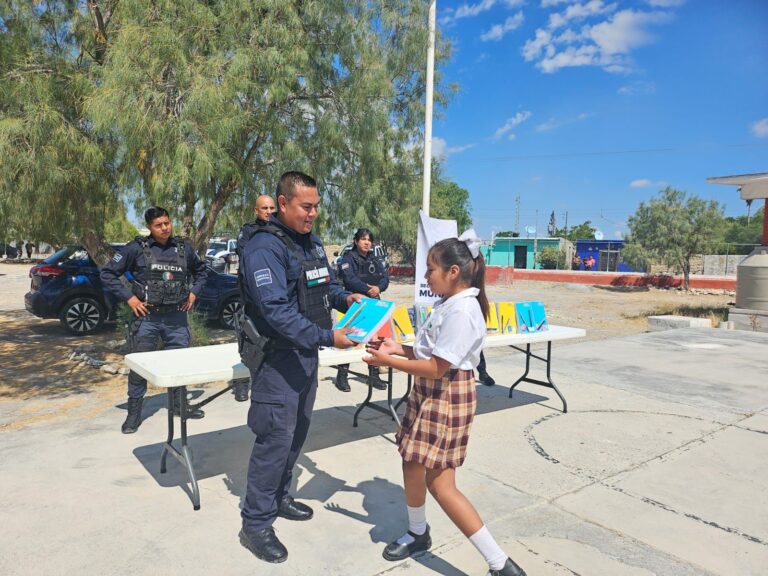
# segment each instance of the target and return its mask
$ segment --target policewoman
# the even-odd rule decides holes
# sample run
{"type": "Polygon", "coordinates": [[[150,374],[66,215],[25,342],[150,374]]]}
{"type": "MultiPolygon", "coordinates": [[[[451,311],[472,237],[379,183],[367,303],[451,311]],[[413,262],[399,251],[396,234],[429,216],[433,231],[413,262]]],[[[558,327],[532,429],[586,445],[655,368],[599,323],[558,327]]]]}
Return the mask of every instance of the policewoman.
{"type": "MultiPolygon", "coordinates": [[[[372,232],[366,228],[359,228],[356,232],[353,239],[354,247],[343,256],[338,269],[339,276],[346,290],[355,293],[360,293],[372,298],[379,298],[381,293],[388,288],[389,280],[386,268],[383,262],[375,257],[373,247],[375,241],[372,232]]],[[[348,381],[348,364],[339,366],[335,384],[338,389],[344,392],[350,392],[350,387],[348,381]]],[[[380,379],[378,367],[369,366],[369,378],[373,386],[378,389],[387,389],[387,384],[380,379]]]]}
{"type": "MultiPolygon", "coordinates": [[[[186,348],[190,343],[187,316],[206,280],[206,265],[197,255],[190,244],[173,235],[173,228],[167,211],[160,207],[152,207],[145,212],[145,220],[150,233],[147,237],[140,236],[123,247],[100,272],[101,280],[104,286],[127,303],[134,315],[131,331],[131,352],[143,352],[156,350],[160,339],[164,349],[186,348]],[[131,289],[127,288],[119,278],[129,272],[132,280],[131,289]]],[[[134,433],[140,425],[143,400],[147,387],[146,379],[131,371],[128,376],[128,414],[122,426],[122,434],[134,433]]],[[[202,410],[196,410],[187,415],[192,418],[202,418],[202,410]]],[[[180,402],[177,397],[174,411],[178,415],[180,402]]]]}
{"type": "Polygon", "coordinates": [[[276,193],[278,211],[263,225],[243,226],[240,239],[244,244],[242,260],[246,322],[251,321],[262,337],[268,338],[260,366],[251,370],[251,402],[247,423],[256,436],[248,467],[246,495],[242,511],[241,543],[260,559],[274,563],[286,560],[288,551],[275,535],[273,524],[278,516],[290,520],[310,520],[313,510],[288,494],[294,466],[308,433],[317,387],[318,351],[321,346],[351,347],[355,344],[345,336],[346,330],[332,330],[331,309],[346,310],[360,295],[347,293],[336,281],[320,239],[311,232],[320,201],[315,180],[300,172],[287,172],[281,176],[276,193]]]}

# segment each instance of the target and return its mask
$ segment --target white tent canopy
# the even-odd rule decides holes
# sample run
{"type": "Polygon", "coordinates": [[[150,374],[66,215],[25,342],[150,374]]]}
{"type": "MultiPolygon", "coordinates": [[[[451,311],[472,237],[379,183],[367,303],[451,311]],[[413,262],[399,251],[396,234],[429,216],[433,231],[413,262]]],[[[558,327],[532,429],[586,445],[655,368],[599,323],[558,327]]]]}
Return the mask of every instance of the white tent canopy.
{"type": "Polygon", "coordinates": [[[764,198],[768,198],[768,173],[757,173],[753,174],[748,174],[707,178],[707,183],[712,184],[730,185],[739,186],[740,192],[740,197],[745,200],[751,200],[764,198]]]}

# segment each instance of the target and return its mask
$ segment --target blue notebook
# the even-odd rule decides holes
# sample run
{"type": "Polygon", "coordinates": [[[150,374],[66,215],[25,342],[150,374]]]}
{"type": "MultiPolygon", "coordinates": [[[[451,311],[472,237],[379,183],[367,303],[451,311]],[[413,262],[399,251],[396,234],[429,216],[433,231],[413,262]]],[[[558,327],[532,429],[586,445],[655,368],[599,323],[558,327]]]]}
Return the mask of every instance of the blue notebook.
{"type": "Polygon", "coordinates": [[[362,343],[368,342],[389,320],[395,309],[395,302],[368,298],[362,298],[359,302],[355,302],[338,322],[335,329],[348,328],[352,330],[347,336],[351,340],[362,343]]]}
{"type": "Polygon", "coordinates": [[[539,301],[530,301],[528,302],[519,302],[515,303],[517,327],[520,334],[532,333],[541,331],[545,331],[549,329],[544,304],[539,301]]]}

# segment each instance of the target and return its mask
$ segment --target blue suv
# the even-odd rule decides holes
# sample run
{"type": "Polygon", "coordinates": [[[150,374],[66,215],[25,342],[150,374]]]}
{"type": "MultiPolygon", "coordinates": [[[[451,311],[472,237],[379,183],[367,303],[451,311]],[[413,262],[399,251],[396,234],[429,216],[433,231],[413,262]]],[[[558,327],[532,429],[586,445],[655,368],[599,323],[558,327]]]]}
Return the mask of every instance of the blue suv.
{"type": "MultiPolygon", "coordinates": [[[[25,307],[31,313],[41,318],[58,318],[65,329],[71,333],[81,335],[90,334],[97,330],[108,320],[114,320],[118,299],[103,287],[99,275],[99,269],[82,246],[68,246],[56,252],[30,270],[31,288],[25,296],[25,307]]],[[[195,309],[205,314],[207,319],[220,322],[224,328],[233,329],[242,311],[236,275],[217,273],[209,267],[206,282],[195,303],[195,309]]],[[[121,249],[121,245],[112,245],[115,250],[121,249]]]]}

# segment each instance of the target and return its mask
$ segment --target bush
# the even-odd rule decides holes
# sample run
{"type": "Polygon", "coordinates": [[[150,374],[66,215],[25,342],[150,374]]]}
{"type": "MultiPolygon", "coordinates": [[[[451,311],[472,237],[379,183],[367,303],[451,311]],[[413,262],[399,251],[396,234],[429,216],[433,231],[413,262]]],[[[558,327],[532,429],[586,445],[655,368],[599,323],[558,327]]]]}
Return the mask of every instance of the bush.
{"type": "Polygon", "coordinates": [[[545,246],[536,256],[536,260],[542,269],[566,269],[565,262],[565,251],[553,246],[545,246]]]}

